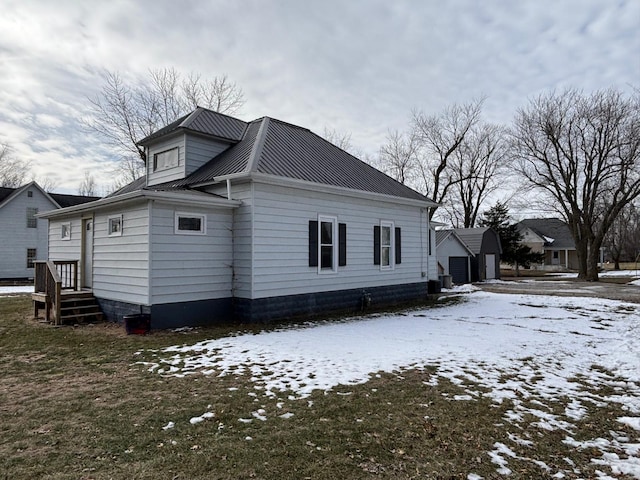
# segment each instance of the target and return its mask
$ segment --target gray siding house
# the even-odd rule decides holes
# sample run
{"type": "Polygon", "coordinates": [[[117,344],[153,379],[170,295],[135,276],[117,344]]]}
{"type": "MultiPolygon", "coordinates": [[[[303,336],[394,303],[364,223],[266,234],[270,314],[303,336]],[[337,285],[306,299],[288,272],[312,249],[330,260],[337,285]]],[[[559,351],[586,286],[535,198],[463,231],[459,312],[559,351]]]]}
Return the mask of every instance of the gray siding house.
{"type": "Polygon", "coordinates": [[[124,314],[149,312],[153,329],[234,321],[266,322],[278,319],[360,309],[368,305],[382,305],[426,297],[428,280],[437,280],[435,241],[429,233],[429,209],[437,206],[433,201],[401,184],[306,129],[267,117],[248,122],[200,108],[139,142],[147,151],[147,175],[105,199],[44,214],[49,221],[49,257],[53,260],[80,259],[81,285],[92,290],[107,318],[118,322],[124,314]]]}
{"type": "Polygon", "coordinates": [[[21,279],[34,278],[34,261],[47,258],[48,221],[36,217],[40,213],[96,200],[100,197],[91,197],[50,193],[45,192],[36,182],[31,182],[18,188],[12,188],[0,187],[0,279],[21,279]]]}

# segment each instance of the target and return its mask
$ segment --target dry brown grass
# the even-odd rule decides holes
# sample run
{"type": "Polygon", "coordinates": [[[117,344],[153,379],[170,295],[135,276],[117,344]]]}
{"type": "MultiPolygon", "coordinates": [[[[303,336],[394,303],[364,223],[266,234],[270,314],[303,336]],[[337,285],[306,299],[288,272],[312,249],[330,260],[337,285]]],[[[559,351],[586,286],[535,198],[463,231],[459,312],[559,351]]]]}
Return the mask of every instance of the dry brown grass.
{"type": "MultiPolygon", "coordinates": [[[[298,479],[465,479],[472,472],[489,479],[502,478],[487,455],[496,441],[503,441],[514,429],[522,437],[535,439],[535,446],[515,449],[521,456],[560,466],[566,456],[580,466],[581,474],[569,474],[564,478],[591,478],[596,467],[590,464],[593,452],[574,450],[563,444],[564,432],[545,432],[529,424],[516,426],[504,421],[504,413],[513,406],[507,400],[498,406],[485,396],[473,401],[453,401],[453,396],[466,391],[442,378],[435,387],[429,384],[435,369],[381,373],[363,385],[337,387],[331,392],[316,391],[307,399],[292,400],[285,391],[276,398],[263,397],[248,378],[231,376],[161,377],[136,363],[142,356],[135,353],[224,335],[233,329],[202,329],[186,334],[166,332],[145,336],[125,336],[122,327],[110,324],[56,328],[31,320],[28,298],[0,298],[0,426],[0,478],[9,479],[298,479]],[[216,416],[194,426],[188,420],[209,410],[216,416]],[[262,408],[268,421],[240,422],[262,408]],[[173,429],[162,429],[170,420],[176,423],[173,429]],[[280,418],[283,413],[294,414],[289,418],[280,418]]],[[[617,406],[591,407],[589,419],[579,426],[579,435],[595,439],[612,429],[622,430],[615,418],[623,414],[617,406]]],[[[549,473],[529,460],[510,459],[511,479],[545,478],[549,473]]],[[[568,400],[559,398],[553,408],[561,415],[568,400]]]]}

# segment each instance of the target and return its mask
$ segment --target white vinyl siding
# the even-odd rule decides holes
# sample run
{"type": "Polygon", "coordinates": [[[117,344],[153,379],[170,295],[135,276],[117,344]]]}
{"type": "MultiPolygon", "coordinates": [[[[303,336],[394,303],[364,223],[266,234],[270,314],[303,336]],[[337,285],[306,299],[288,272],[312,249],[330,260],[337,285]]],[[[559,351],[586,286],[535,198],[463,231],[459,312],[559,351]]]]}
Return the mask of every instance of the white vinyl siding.
{"type": "Polygon", "coordinates": [[[34,187],[28,190],[23,191],[0,208],[0,260],[0,278],[33,278],[33,268],[27,268],[25,258],[26,248],[36,249],[38,256],[37,260],[47,260],[47,252],[48,220],[38,218],[36,228],[27,228],[26,213],[28,208],[37,209],[38,212],[45,212],[57,208],[38,188],[34,187]],[[32,191],[32,196],[28,197],[28,191],[32,191]]]}
{"type": "Polygon", "coordinates": [[[206,229],[206,234],[188,235],[177,234],[175,230],[176,209],[171,205],[155,202],[152,209],[151,284],[151,300],[153,304],[193,301],[231,297],[232,293],[232,210],[223,208],[202,209],[198,208],[189,209],[191,213],[203,214],[211,228],[206,229]]]}
{"type": "Polygon", "coordinates": [[[154,144],[148,149],[147,166],[147,184],[151,186],[157,184],[173,180],[184,178],[185,174],[185,135],[181,135],[160,141],[154,144]],[[173,167],[154,170],[154,160],[156,155],[164,152],[171,151],[177,148],[178,155],[178,164],[173,167]]]}
{"type": "MultiPolygon", "coordinates": [[[[96,297],[138,304],[148,304],[148,274],[149,260],[148,233],[149,229],[148,216],[148,206],[145,202],[114,211],[100,211],[95,213],[93,227],[93,261],[92,265],[93,279],[93,290],[96,297]],[[109,235],[109,219],[122,217],[121,230],[122,235],[109,235]]],[[[72,235],[72,242],[80,242],[80,235],[72,235]]],[[[78,218],[78,227],[76,231],[81,232],[80,221],[78,218]]]]}
{"type": "Polygon", "coordinates": [[[426,213],[418,207],[399,206],[390,202],[367,200],[256,183],[254,187],[253,236],[253,281],[252,298],[262,298],[266,297],[420,282],[425,282],[428,269],[428,239],[426,213]],[[347,243],[348,261],[346,267],[339,267],[337,275],[318,275],[317,269],[308,267],[308,221],[317,219],[318,214],[335,216],[338,222],[347,224],[347,243]],[[373,226],[380,225],[381,219],[394,219],[395,227],[402,228],[402,263],[393,270],[382,270],[373,263],[373,226]]]}
{"type": "Polygon", "coordinates": [[[54,219],[49,221],[49,234],[48,257],[52,260],[80,260],[81,256],[81,235],[82,227],[80,218],[66,218],[64,219],[54,219]],[[62,233],[63,225],[67,226],[70,230],[71,234],[69,238],[63,238],[62,233]]]}
{"type": "Polygon", "coordinates": [[[186,150],[185,158],[186,156],[185,175],[189,175],[209,161],[214,157],[218,155],[230,146],[227,144],[206,139],[191,135],[187,135],[185,140],[186,150]]]}

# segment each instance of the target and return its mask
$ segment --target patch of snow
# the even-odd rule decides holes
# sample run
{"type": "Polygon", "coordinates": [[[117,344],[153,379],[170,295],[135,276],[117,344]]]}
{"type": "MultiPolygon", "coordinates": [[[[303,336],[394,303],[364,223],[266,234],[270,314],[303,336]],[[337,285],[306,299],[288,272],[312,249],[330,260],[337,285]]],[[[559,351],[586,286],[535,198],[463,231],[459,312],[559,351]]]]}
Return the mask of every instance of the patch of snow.
{"type": "MultiPolygon", "coordinates": [[[[336,387],[363,383],[383,372],[401,375],[403,369],[428,367],[436,369],[424,386],[438,385],[438,378],[444,378],[464,389],[464,393],[450,398],[469,401],[481,396],[500,403],[509,398],[513,405],[503,417],[505,424],[519,425],[526,421],[542,429],[567,431],[566,443],[577,448],[594,448],[603,453],[595,462],[640,478],[635,462],[639,462],[637,446],[619,436],[610,439],[600,438],[577,442],[572,437],[573,423],[587,415],[585,404],[601,405],[615,403],[628,413],[621,422],[640,430],[640,321],[640,305],[596,298],[500,294],[474,290],[460,295],[463,301],[455,304],[393,314],[379,314],[348,319],[341,322],[313,324],[250,335],[246,334],[145,352],[154,361],[146,363],[150,371],[167,376],[181,376],[197,374],[249,375],[261,396],[279,398],[284,391],[291,402],[306,397],[317,388],[329,392],[336,387]],[[563,414],[553,414],[547,406],[559,398],[569,398],[563,414]],[[610,386],[608,396],[596,395],[583,385],[610,386]],[[625,452],[626,458],[612,456],[625,452]]],[[[508,446],[498,442],[490,455],[502,475],[508,473],[508,446]]],[[[267,420],[266,412],[261,409],[252,413],[252,418],[238,420],[249,424],[253,419],[267,420]]],[[[514,444],[525,445],[527,441],[509,437],[514,444]]],[[[545,468],[538,460],[525,458],[530,462],[545,468]]],[[[258,392],[248,392],[258,402],[258,392]]],[[[342,394],[351,392],[342,387],[342,394]]]]}
{"type": "Polygon", "coordinates": [[[617,421],[626,425],[627,425],[636,430],[640,430],[640,417],[618,417],[617,421]]]}
{"type": "Polygon", "coordinates": [[[212,418],[216,415],[212,412],[206,412],[200,416],[190,418],[190,424],[195,425],[202,422],[206,419],[212,418]]]}
{"type": "Polygon", "coordinates": [[[175,427],[175,423],[171,421],[166,425],[161,428],[164,430],[166,430],[171,429],[175,427]]]}
{"type": "Polygon", "coordinates": [[[33,284],[28,286],[0,286],[0,295],[7,294],[29,294],[34,292],[34,288],[33,284]]]}

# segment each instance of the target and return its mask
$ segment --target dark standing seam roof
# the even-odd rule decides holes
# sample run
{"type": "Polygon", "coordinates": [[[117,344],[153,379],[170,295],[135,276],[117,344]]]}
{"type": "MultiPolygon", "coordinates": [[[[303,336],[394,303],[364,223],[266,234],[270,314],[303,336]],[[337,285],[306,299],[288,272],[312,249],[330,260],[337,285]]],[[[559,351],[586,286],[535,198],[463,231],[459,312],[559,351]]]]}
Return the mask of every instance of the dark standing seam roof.
{"type": "Polygon", "coordinates": [[[146,137],[137,143],[141,145],[146,145],[151,141],[179,129],[185,129],[207,135],[229,140],[233,142],[239,141],[242,137],[247,125],[244,121],[206,109],[199,107],[197,109],[146,137]]]}
{"type": "MultiPolygon", "coordinates": [[[[199,108],[191,114],[180,119],[143,140],[142,144],[181,128],[199,132],[204,134],[237,142],[184,179],[157,185],[151,188],[186,188],[215,181],[227,175],[254,172],[344,188],[422,201],[431,201],[427,198],[339,148],[307,129],[266,117],[247,123],[208,110],[199,108]]],[[[131,191],[129,185],[117,194],[131,191]]]]}
{"type": "Polygon", "coordinates": [[[547,242],[545,238],[545,246],[560,249],[575,249],[575,244],[569,226],[562,220],[555,218],[548,218],[544,219],[527,219],[523,220],[518,224],[529,228],[544,239],[544,237],[553,239],[553,242],[547,242]]]}

